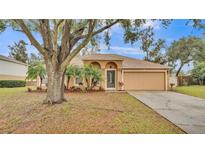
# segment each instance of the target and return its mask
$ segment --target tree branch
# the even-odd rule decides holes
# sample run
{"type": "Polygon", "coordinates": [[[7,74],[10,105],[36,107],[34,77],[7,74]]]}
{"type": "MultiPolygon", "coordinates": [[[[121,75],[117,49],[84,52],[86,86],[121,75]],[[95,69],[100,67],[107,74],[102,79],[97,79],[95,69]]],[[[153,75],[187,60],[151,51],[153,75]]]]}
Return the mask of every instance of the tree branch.
{"type": "MultiPolygon", "coordinates": [[[[118,23],[121,19],[118,19],[116,20],[110,24],[103,27],[96,31],[92,33],[92,36],[94,36],[100,33],[109,28],[118,23]]],[[[79,36],[80,39],[84,38],[89,34],[85,35],[79,36]]]]}
{"type": "MultiPolygon", "coordinates": [[[[118,23],[121,19],[118,19],[116,20],[110,24],[105,26],[102,28],[94,32],[92,32],[92,36],[90,37],[94,37],[93,36],[98,34],[109,28],[118,23]]],[[[89,34],[85,34],[87,35],[82,35],[78,36],[73,39],[72,38],[71,46],[73,46],[80,40],[87,37],[89,34]]]]}
{"type": "Polygon", "coordinates": [[[45,56],[45,51],[40,44],[34,37],[28,28],[25,24],[23,20],[21,19],[15,19],[14,21],[20,26],[22,30],[26,35],[29,39],[32,45],[33,45],[38,49],[41,54],[45,56]]]}
{"type": "Polygon", "coordinates": [[[93,32],[92,36],[96,35],[111,27],[116,24],[121,20],[119,19],[117,19],[117,20],[108,25],[107,25],[104,27],[94,32],[93,32]]]}
{"type": "Polygon", "coordinates": [[[92,38],[93,31],[96,25],[97,21],[98,20],[91,20],[90,19],[89,24],[88,34],[84,41],[74,49],[66,58],[63,62],[61,66],[61,68],[64,68],[62,69],[66,68],[67,64],[81,51],[81,49],[85,47],[89,42],[92,38]]]}
{"type": "Polygon", "coordinates": [[[65,20],[62,19],[58,21],[55,19],[53,20],[54,26],[52,33],[53,34],[52,38],[53,36],[52,42],[53,40],[53,47],[54,51],[56,51],[57,53],[58,47],[58,43],[57,45],[58,37],[58,31],[59,27],[63,22],[65,20]]]}
{"type": "MultiPolygon", "coordinates": [[[[85,24],[84,26],[79,28],[69,35],[71,35],[70,39],[71,37],[70,44],[70,50],[72,50],[72,47],[76,45],[75,44],[82,38],[78,37],[81,36],[86,28],[85,24]]],[[[86,26],[89,22],[89,19],[86,23],[86,26]]]]}
{"type": "Polygon", "coordinates": [[[45,50],[51,51],[53,50],[53,46],[52,41],[51,33],[49,21],[48,19],[43,19],[39,20],[40,22],[40,31],[43,39],[44,45],[44,47],[47,49],[45,50]]]}
{"type": "Polygon", "coordinates": [[[62,19],[61,19],[57,22],[56,26],[57,28],[62,24],[64,20],[62,19]]]}
{"type": "Polygon", "coordinates": [[[176,73],[176,77],[178,77],[181,70],[184,65],[184,63],[181,63],[179,68],[178,69],[176,73]]]}
{"type": "Polygon", "coordinates": [[[69,42],[68,43],[70,36],[70,32],[71,28],[72,20],[65,20],[64,23],[62,35],[61,45],[61,49],[62,51],[66,51],[69,46],[68,44],[69,42]]]}

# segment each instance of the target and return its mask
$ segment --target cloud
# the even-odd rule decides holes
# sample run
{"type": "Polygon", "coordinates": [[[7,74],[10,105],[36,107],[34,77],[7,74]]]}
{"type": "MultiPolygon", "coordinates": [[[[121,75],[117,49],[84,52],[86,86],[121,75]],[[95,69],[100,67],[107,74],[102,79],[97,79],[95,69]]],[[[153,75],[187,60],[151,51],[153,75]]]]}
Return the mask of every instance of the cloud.
{"type": "Polygon", "coordinates": [[[114,32],[115,35],[121,35],[123,33],[122,28],[118,22],[116,25],[115,23],[115,25],[111,27],[110,32],[111,36],[114,32]]]}
{"type": "Polygon", "coordinates": [[[101,52],[102,51],[101,53],[109,53],[108,52],[112,53],[114,52],[119,54],[134,55],[144,55],[144,52],[138,48],[127,47],[115,46],[110,46],[110,50],[106,50],[108,49],[104,47],[105,48],[101,48],[101,52]]]}
{"type": "MultiPolygon", "coordinates": [[[[156,20],[152,21],[154,20],[148,19],[145,24],[140,27],[144,29],[150,27],[151,27],[155,30],[160,30],[161,26],[160,25],[160,21],[156,20]]],[[[111,34],[115,33],[115,35],[122,35],[123,33],[123,29],[118,22],[116,25],[115,23],[115,25],[111,27],[110,31],[110,35],[113,35],[111,34]]]]}
{"type": "Polygon", "coordinates": [[[147,20],[147,21],[143,26],[143,28],[146,28],[151,27],[156,30],[159,30],[160,28],[160,22],[156,20],[155,21],[151,20],[147,20]]]}

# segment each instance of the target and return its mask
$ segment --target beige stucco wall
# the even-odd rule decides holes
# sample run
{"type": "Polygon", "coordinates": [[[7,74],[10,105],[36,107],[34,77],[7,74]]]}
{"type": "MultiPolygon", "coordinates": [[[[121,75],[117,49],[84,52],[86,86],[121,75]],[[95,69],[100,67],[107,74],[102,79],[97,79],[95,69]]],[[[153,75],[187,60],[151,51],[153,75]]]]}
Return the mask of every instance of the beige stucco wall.
{"type": "Polygon", "coordinates": [[[27,71],[27,66],[22,64],[19,64],[7,61],[1,60],[0,61],[0,75],[3,77],[1,77],[2,79],[8,77],[6,80],[12,80],[16,78],[20,78],[23,79],[21,78],[25,79],[27,71]]]}
{"type": "Polygon", "coordinates": [[[106,79],[106,72],[109,68],[110,70],[110,68],[109,64],[111,63],[113,63],[117,66],[114,66],[111,64],[112,66],[111,70],[112,69],[115,69],[116,71],[116,83],[115,81],[116,88],[114,89],[119,90],[120,90],[119,83],[120,80],[121,82],[122,78],[122,61],[120,60],[116,60],[112,61],[104,60],[94,61],[90,60],[86,60],[85,59],[84,64],[89,65],[95,62],[99,63],[102,71],[102,77],[103,79],[100,84],[101,87],[106,90],[107,89],[106,84],[107,80],[106,79]]]}
{"type": "Polygon", "coordinates": [[[114,62],[117,66],[117,68],[121,68],[122,66],[122,61],[120,60],[116,60],[112,61],[104,60],[95,61],[91,60],[84,60],[84,64],[87,64],[88,65],[94,62],[95,62],[99,63],[102,69],[105,69],[107,63],[112,62],[114,62]]]}

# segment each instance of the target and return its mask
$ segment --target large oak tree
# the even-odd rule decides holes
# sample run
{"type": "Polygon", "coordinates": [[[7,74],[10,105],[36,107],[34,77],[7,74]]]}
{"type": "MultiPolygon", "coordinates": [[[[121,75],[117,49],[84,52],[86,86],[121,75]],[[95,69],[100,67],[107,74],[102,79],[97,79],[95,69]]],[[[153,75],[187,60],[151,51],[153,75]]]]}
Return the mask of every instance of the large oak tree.
{"type": "MultiPolygon", "coordinates": [[[[145,32],[142,25],[146,23],[146,20],[129,20],[113,19],[105,20],[87,19],[79,20],[81,19],[73,20],[56,19],[50,20],[46,19],[34,20],[27,20],[18,19],[14,20],[10,20],[10,25],[17,30],[22,31],[28,38],[33,46],[41,53],[43,57],[45,62],[48,79],[48,85],[47,96],[45,102],[53,104],[54,103],[61,103],[64,99],[64,75],[67,67],[71,60],[84,48],[89,44],[95,46],[97,41],[100,37],[98,36],[104,36],[104,41],[106,45],[109,45],[110,36],[109,31],[110,28],[117,24],[124,29],[124,39],[126,43],[132,43],[138,40],[145,32]],[[41,39],[37,39],[34,34],[36,32],[40,34],[41,39]]],[[[164,25],[168,24],[168,20],[161,20],[162,24],[164,25]]]]}
{"type": "Polygon", "coordinates": [[[150,61],[163,64],[166,62],[161,52],[161,49],[165,48],[165,40],[160,39],[156,40],[155,39],[153,29],[154,28],[150,27],[144,30],[145,31],[142,37],[141,38],[141,45],[140,47],[145,53],[146,54],[144,59],[148,61],[150,61]]]}
{"type": "Polygon", "coordinates": [[[205,41],[200,38],[194,37],[185,37],[187,38],[182,38],[177,41],[172,42],[172,43],[168,49],[167,54],[168,61],[169,65],[173,67],[173,68],[177,68],[176,75],[177,76],[178,76],[185,64],[189,64],[191,62],[195,60],[196,62],[201,56],[203,52],[204,54],[205,48],[205,41]]]}

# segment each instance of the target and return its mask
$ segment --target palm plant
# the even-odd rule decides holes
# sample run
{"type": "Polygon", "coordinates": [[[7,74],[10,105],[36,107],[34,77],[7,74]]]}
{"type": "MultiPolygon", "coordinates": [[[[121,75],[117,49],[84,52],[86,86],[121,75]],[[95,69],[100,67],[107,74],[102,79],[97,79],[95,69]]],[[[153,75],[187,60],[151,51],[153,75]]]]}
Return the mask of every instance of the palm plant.
{"type": "Polygon", "coordinates": [[[66,70],[66,73],[65,73],[67,76],[68,77],[67,88],[69,87],[69,84],[71,77],[77,78],[76,77],[82,78],[82,70],[76,66],[72,65],[69,65],[66,70]]]}
{"type": "Polygon", "coordinates": [[[82,78],[80,79],[84,78],[86,83],[86,88],[88,89],[92,89],[97,85],[100,80],[101,82],[102,77],[102,73],[101,73],[100,69],[87,65],[84,65],[83,69],[79,68],[78,67],[73,65],[70,65],[67,67],[66,74],[68,77],[67,87],[69,87],[69,82],[71,77],[78,78],[82,78]]]}
{"type": "Polygon", "coordinates": [[[87,65],[85,65],[83,69],[83,76],[85,79],[87,85],[87,89],[93,89],[102,78],[102,74],[100,70],[100,69],[87,65]]]}
{"type": "Polygon", "coordinates": [[[42,81],[46,76],[46,70],[44,64],[40,62],[38,62],[28,67],[27,75],[26,79],[30,79],[32,80],[37,79],[38,76],[40,79],[40,89],[42,86],[42,81]]]}
{"type": "Polygon", "coordinates": [[[91,78],[91,89],[93,89],[99,82],[100,81],[102,80],[102,75],[101,70],[97,68],[91,67],[92,68],[91,71],[92,72],[91,75],[92,73],[91,78]]]}
{"type": "Polygon", "coordinates": [[[83,76],[85,80],[87,89],[90,89],[90,78],[92,74],[92,71],[90,66],[88,65],[84,65],[83,72],[83,76]]]}

